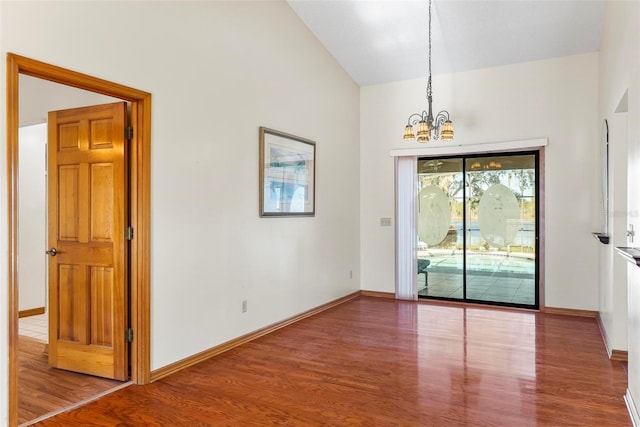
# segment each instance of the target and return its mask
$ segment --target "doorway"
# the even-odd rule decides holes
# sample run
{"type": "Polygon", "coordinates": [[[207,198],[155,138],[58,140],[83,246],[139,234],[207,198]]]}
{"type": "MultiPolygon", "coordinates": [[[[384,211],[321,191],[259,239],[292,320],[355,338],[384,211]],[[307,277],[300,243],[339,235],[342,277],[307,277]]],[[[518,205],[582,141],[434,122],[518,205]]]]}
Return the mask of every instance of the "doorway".
{"type": "Polygon", "coordinates": [[[129,325],[133,335],[130,349],[131,357],[129,379],[136,384],[147,384],[150,379],[149,299],[150,291],[149,273],[150,269],[149,245],[150,239],[150,161],[151,95],[145,92],[16,55],[7,53],[7,158],[8,210],[9,322],[9,426],[17,426],[18,344],[18,303],[19,299],[18,252],[18,179],[19,76],[25,75],[128,101],[131,106],[131,117],[130,180],[127,187],[130,197],[130,225],[133,229],[132,238],[129,243],[131,256],[129,305],[130,309],[129,325]]]}
{"type": "MultiPolygon", "coordinates": [[[[54,351],[58,341],[56,332],[49,336],[49,326],[57,322],[49,318],[61,309],[65,314],[64,305],[57,304],[47,297],[48,290],[57,290],[55,283],[47,287],[47,275],[51,279],[57,275],[48,275],[47,271],[57,271],[55,267],[46,268],[47,262],[68,263],[58,255],[52,258],[45,254],[47,247],[47,181],[55,179],[56,174],[47,174],[47,157],[54,160],[57,156],[55,137],[47,138],[47,128],[56,128],[50,119],[45,123],[48,110],[59,106],[92,104],[98,102],[112,102],[116,100],[54,83],[21,75],[20,86],[21,109],[19,136],[19,184],[18,203],[19,227],[18,236],[19,250],[18,255],[19,307],[18,370],[18,420],[20,424],[37,421],[59,411],[102,394],[113,391],[129,384],[76,373],[83,366],[73,363],[70,370],[54,369],[49,360],[61,351],[54,351]],[[46,155],[48,146],[53,152],[53,156],[46,155]]],[[[75,152],[67,147],[61,153],[71,154],[75,152]]],[[[69,339],[64,339],[62,344],[70,344],[69,339]]],[[[55,244],[59,251],[64,251],[63,247],[55,244]]],[[[87,284],[86,289],[96,288],[87,284]]],[[[109,135],[102,135],[103,141],[109,135]]]]}
{"type": "Polygon", "coordinates": [[[417,219],[418,296],[422,298],[452,300],[535,309],[539,308],[538,252],[539,218],[538,152],[499,154],[417,159],[418,212],[417,219]]]}

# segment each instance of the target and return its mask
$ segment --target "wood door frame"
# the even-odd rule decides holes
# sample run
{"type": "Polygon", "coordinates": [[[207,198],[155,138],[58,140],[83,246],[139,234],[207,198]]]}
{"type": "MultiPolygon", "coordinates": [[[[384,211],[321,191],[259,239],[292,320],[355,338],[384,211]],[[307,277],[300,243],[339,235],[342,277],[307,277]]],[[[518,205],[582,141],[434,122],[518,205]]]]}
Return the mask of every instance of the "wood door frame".
{"type": "Polygon", "coordinates": [[[17,371],[18,335],[18,179],[19,75],[22,74],[131,102],[131,124],[134,129],[130,154],[130,220],[135,232],[130,249],[130,325],[136,334],[130,349],[131,381],[137,384],[150,383],[150,216],[151,94],[146,92],[14,54],[8,52],[6,72],[6,108],[7,156],[8,248],[9,364],[9,426],[16,426],[18,422],[18,375],[17,371]]]}

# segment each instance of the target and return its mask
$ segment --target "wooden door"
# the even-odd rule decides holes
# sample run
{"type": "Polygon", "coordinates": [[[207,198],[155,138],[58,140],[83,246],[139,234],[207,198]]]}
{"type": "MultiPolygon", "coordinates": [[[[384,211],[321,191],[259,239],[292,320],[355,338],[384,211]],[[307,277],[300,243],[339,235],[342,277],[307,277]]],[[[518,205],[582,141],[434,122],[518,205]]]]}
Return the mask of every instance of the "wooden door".
{"type": "Polygon", "coordinates": [[[51,112],[48,117],[48,210],[49,278],[49,362],[52,367],[125,381],[128,376],[128,344],[126,340],[128,324],[127,244],[126,235],[128,209],[126,153],[126,129],[127,107],[125,102],[51,112]]]}

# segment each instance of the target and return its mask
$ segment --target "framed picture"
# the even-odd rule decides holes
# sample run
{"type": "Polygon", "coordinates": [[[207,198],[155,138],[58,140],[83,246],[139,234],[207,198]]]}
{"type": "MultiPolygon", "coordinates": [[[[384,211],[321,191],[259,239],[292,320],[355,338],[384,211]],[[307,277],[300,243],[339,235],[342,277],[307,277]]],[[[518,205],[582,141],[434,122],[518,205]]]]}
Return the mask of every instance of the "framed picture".
{"type": "Polygon", "coordinates": [[[264,127],[260,127],[259,134],[259,179],[260,197],[260,217],[293,216],[315,216],[315,142],[299,137],[264,127]]]}

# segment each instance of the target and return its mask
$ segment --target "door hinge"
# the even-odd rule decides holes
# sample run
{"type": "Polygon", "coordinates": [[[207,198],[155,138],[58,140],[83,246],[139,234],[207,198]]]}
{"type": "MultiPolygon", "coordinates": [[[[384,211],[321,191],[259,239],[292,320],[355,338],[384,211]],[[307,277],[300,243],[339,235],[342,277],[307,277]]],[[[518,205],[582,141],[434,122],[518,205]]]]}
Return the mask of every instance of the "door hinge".
{"type": "Polygon", "coordinates": [[[133,227],[129,226],[128,226],[126,230],[126,239],[129,240],[133,240],[134,236],[134,231],[133,227]]]}
{"type": "Polygon", "coordinates": [[[127,126],[125,129],[125,135],[126,139],[131,140],[133,137],[133,127],[131,126],[127,126]]]}
{"type": "Polygon", "coordinates": [[[134,333],[132,328],[128,328],[126,332],[126,341],[129,342],[133,342],[134,337],[134,333]]]}

